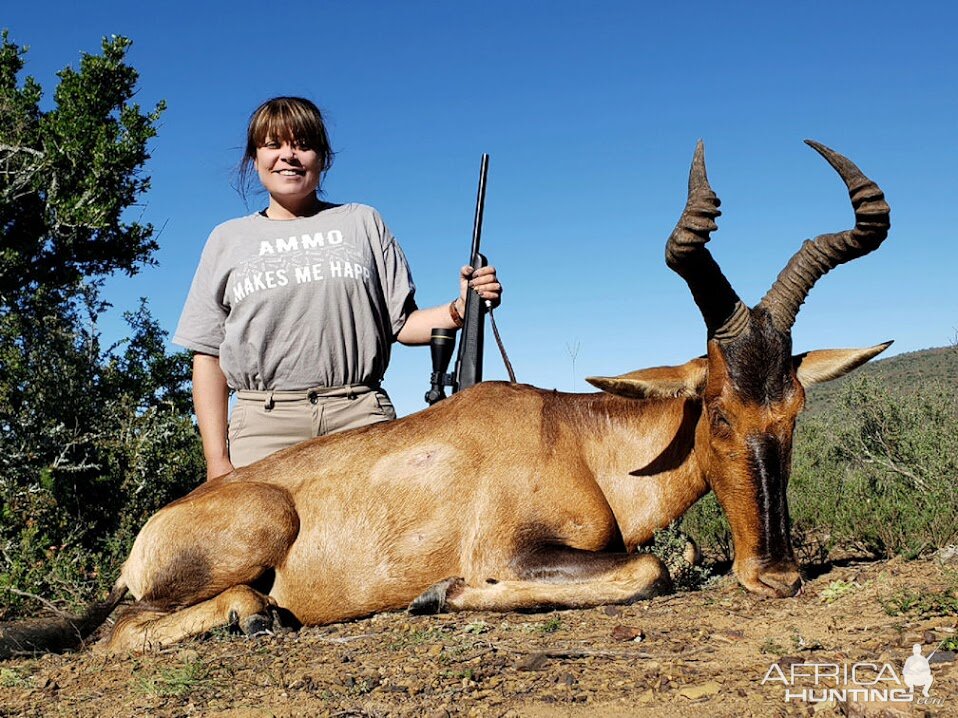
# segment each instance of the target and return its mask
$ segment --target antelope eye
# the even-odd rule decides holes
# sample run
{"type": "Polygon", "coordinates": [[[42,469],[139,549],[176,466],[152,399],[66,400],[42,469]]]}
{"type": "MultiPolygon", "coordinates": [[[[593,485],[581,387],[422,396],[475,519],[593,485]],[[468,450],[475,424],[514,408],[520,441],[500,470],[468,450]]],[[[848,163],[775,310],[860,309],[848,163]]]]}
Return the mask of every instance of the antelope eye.
{"type": "Polygon", "coordinates": [[[716,432],[725,433],[731,432],[731,425],[729,421],[722,411],[714,408],[710,413],[712,426],[716,432]]]}

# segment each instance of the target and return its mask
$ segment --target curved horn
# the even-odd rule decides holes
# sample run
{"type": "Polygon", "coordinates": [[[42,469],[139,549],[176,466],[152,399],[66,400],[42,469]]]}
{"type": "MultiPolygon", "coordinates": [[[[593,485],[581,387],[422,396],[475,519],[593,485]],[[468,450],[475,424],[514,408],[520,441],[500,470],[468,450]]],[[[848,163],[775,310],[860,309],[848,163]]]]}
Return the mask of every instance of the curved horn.
{"type": "Polygon", "coordinates": [[[690,171],[687,204],[666,246],[666,264],[686,281],[706,323],[709,337],[727,342],[739,335],[747,326],[749,313],[725,277],[705,245],[710,239],[710,232],[718,228],[714,220],[719,214],[720,201],[709,185],[705,167],[703,142],[698,141],[690,171]]]}
{"type": "Polygon", "coordinates": [[[834,267],[867,254],[878,248],[887,236],[890,225],[890,210],[878,185],[869,179],[847,158],[812,140],[804,141],[821,154],[838,173],[848,188],[856,219],[855,228],[839,233],[821,235],[812,240],[806,240],[800,249],[790,260],[759,304],[768,310],[777,329],[787,332],[792,327],[800,307],[817,280],[834,267]]]}

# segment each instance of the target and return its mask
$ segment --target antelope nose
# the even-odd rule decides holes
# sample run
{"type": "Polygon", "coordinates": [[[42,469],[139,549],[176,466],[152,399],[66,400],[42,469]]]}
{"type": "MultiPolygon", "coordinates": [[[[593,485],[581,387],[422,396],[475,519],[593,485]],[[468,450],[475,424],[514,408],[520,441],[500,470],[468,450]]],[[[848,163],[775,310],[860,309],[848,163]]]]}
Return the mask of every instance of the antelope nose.
{"type": "Polygon", "coordinates": [[[792,567],[784,567],[779,569],[773,569],[760,574],[759,578],[762,583],[772,589],[778,597],[789,597],[793,596],[799,592],[802,586],[802,579],[800,574],[796,568],[792,567]]]}

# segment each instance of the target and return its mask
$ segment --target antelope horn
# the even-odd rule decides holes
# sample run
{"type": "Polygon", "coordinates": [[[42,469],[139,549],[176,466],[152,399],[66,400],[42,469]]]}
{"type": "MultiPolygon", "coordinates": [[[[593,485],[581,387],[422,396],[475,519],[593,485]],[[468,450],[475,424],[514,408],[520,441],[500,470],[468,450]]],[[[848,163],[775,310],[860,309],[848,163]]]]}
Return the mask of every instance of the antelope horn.
{"type": "Polygon", "coordinates": [[[838,265],[865,255],[877,249],[887,236],[890,225],[890,209],[880,188],[863,174],[856,165],[845,157],[815,141],[805,140],[807,144],[821,154],[838,173],[848,188],[856,219],[855,228],[838,233],[821,235],[812,240],[806,240],[782,271],[759,305],[767,309],[776,328],[782,331],[790,331],[801,306],[814,284],[826,273],[838,265]]]}
{"type": "Polygon", "coordinates": [[[703,142],[698,141],[690,171],[687,203],[676,227],[666,243],[666,264],[685,280],[706,323],[709,336],[724,342],[735,338],[746,328],[749,317],[748,310],[739,298],[705,245],[710,239],[710,232],[718,228],[714,220],[719,214],[720,201],[710,186],[706,174],[703,142]]]}

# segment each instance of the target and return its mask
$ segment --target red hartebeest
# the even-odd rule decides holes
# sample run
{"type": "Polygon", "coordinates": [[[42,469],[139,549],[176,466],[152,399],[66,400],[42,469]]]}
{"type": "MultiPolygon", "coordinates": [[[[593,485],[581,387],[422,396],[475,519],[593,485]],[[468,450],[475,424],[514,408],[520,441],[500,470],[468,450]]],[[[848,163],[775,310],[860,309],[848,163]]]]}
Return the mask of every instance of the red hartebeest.
{"type": "MultiPolygon", "coordinates": [[[[848,185],[856,216],[854,229],[806,241],[759,304],[750,309],[741,302],[706,248],[720,203],[707,182],[701,143],[697,148],[690,175],[688,203],[666,247],[667,264],[686,280],[708,326],[707,355],[681,366],[649,369],[590,381],[605,393],[578,395],[494,382],[480,385],[408,418],[303,443],[205,484],[156,513],[142,529],[108,601],[93,608],[73,633],[89,632],[129,591],[137,601],[115,624],[108,646],[112,651],[163,645],[234,621],[250,633],[268,624],[274,606],[304,624],[323,624],[409,606],[412,611],[578,607],[627,602],[670,590],[669,574],[657,558],[634,550],[713,489],[732,526],[736,577],[751,591],[770,596],[792,596],[802,585],[790,542],[786,493],[794,428],[808,385],[841,376],[887,348],[818,351],[792,357],[790,329],[811,285],[834,266],[876,249],[888,233],[889,211],[880,189],[843,156],[810,141],[848,185]]],[[[0,654],[19,646],[54,649],[62,639],[64,624],[43,630],[8,626],[0,636],[0,654]]]]}

